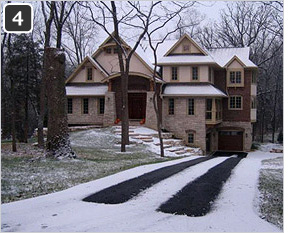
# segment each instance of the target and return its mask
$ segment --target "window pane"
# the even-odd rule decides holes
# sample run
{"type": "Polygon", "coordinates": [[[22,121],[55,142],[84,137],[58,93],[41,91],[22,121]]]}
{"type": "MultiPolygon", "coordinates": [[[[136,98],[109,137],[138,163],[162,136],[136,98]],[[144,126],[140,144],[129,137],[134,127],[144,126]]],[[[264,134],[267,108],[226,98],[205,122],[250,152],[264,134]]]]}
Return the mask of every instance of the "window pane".
{"type": "Polygon", "coordinates": [[[194,115],[194,99],[188,99],[188,115],[194,115]]]}
{"type": "Polygon", "coordinates": [[[235,72],[230,72],[230,83],[235,83],[235,72]]]}
{"type": "Polygon", "coordinates": [[[92,80],[92,68],[88,68],[87,71],[87,80],[92,80]]]}
{"type": "Polygon", "coordinates": [[[212,111],[212,99],[206,99],[206,110],[208,111],[212,111]]]}
{"type": "Polygon", "coordinates": [[[105,98],[100,98],[99,101],[99,114],[104,114],[105,108],[105,98]]]}
{"type": "Polygon", "coordinates": [[[236,108],[241,108],[242,106],[242,104],[241,97],[236,97],[236,108]]]}
{"type": "Polygon", "coordinates": [[[198,80],[198,67],[192,67],[192,80],[198,80]]]}
{"type": "Polygon", "coordinates": [[[83,114],[88,114],[89,112],[89,100],[90,99],[86,98],[84,99],[83,100],[83,114]]]}
{"type": "Polygon", "coordinates": [[[111,54],[111,48],[106,48],[106,52],[109,54],[111,54]]]}
{"type": "Polygon", "coordinates": [[[188,136],[188,143],[194,143],[194,134],[193,133],[189,133],[188,136]]]}
{"type": "Polygon", "coordinates": [[[236,73],[236,83],[241,84],[241,73],[242,72],[238,71],[236,73]]]}
{"type": "Polygon", "coordinates": [[[169,107],[168,111],[169,115],[174,115],[174,99],[169,99],[169,105],[168,109],[169,107]]]}
{"type": "Polygon", "coordinates": [[[171,68],[172,70],[172,80],[178,80],[178,71],[177,67],[173,67],[171,68]]]}
{"type": "Polygon", "coordinates": [[[73,102],[72,98],[68,98],[67,101],[67,109],[68,107],[67,112],[68,114],[72,114],[73,112],[73,102]]]}
{"type": "Polygon", "coordinates": [[[230,97],[230,108],[235,108],[235,97],[230,97]]]}

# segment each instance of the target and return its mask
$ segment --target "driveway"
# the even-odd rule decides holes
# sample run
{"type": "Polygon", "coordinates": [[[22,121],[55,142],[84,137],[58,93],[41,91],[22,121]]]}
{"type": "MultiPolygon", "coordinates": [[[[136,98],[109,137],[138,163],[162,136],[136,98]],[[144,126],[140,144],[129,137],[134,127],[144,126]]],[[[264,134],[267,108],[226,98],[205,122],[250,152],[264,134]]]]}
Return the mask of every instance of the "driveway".
{"type": "Polygon", "coordinates": [[[262,160],[279,156],[279,154],[257,152],[251,153],[234,168],[230,177],[223,186],[209,213],[201,217],[192,217],[184,215],[176,215],[156,210],[191,182],[204,175],[212,168],[230,158],[224,157],[219,157],[202,162],[194,166],[189,167],[147,188],[131,199],[121,204],[102,204],[81,201],[86,197],[94,193],[158,169],[203,157],[190,157],[157,164],[145,165],[131,169],[59,192],[34,198],[2,205],[2,231],[89,231],[93,232],[102,231],[119,231],[123,232],[132,231],[194,231],[198,232],[217,231],[281,231],[280,229],[260,218],[255,210],[256,187],[262,160]]]}

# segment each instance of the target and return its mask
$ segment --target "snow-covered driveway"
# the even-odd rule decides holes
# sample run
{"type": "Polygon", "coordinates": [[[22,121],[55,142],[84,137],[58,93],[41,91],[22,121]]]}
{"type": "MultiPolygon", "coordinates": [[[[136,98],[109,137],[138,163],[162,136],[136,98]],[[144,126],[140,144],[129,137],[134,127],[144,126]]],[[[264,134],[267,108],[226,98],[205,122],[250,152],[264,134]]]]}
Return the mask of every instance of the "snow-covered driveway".
{"type": "Polygon", "coordinates": [[[262,159],[278,157],[282,155],[262,152],[249,153],[248,157],[243,159],[233,171],[231,176],[224,186],[221,194],[214,204],[213,210],[204,217],[192,217],[167,214],[155,211],[161,204],[192,180],[202,175],[212,167],[224,161],[226,157],[215,158],[186,169],[179,173],[158,183],[126,203],[114,205],[89,203],[81,201],[83,198],[102,189],[161,167],[174,164],[196,158],[196,156],[162,163],[142,166],[131,169],[56,193],[2,205],[2,231],[89,231],[93,232],[102,231],[188,231],[206,232],[211,231],[226,231],[230,232],[237,231],[282,231],[278,228],[259,218],[255,207],[257,188],[257,181],[262,159]]]}

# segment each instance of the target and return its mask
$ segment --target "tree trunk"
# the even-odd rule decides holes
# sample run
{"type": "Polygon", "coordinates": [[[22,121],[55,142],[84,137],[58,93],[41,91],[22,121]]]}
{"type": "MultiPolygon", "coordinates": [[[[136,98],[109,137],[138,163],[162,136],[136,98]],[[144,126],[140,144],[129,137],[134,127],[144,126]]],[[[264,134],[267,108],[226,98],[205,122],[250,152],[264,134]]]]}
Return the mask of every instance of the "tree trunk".
{"type": "Polygon", "coordinates": [[[59,49],[55,48],[45,48],[45,63],[47,67],[45,71],[46,77],[45,76],[47,87],[49,87],[49,92],[47,93],[48,107],[48,123],[47,146],[47,157],[58,158],[75,158],[76,156],[71,147],[69,138],[68,129],[67,109],[66,107],[67,103],[65,85],[65,56],[63,52],[59,49]]]}
{"type": "Polygon", "coordinates": [[[126,145],[130,144],[129,143],[129,121],[128,102],[128,75],[126,72],[122,75],[121,76],[121,84],[122,96],[122,100],[121,123],[122,132],[121,135],[121,152],[125,152],[126,150],[126,145]]]}
{"type": "Polygon", "coordinates": [[[27,54],[26,60],[27,58],[26,69],[27,74],[26,75],[25,92],[25,109],[24,126],[24,143],[28,143],[28,139],[29,123],[29,111],[28,106],[29,106],[28,102],[29,92],[28,88],[29,78],[29,57],[27,54]]]}
{"type": "Polygon", "coordinates": [[[16,104],[15,95],[14,82],[12,77],[11,82],[11,89],[12,103],[12,107],[11,122],[11,126],[12,142],[12,151],[15,152],[17,151],[16,144],[16,104]]]}
{"type": "Polygon", "coordinates": [[[158,135],[160,144],[160,156],[163,157],[164,157],[164,149],[163,145],[162,130],[162,123],[161,121],[159,109],[158,102],[157,86],[155,78],[154,79],[154,89],[153,102],[154,110],[156,114],[157,126],[158,135]]]}
{"type": "MultiPolygon", "coordinates": [[[[46,97],[46,86],[45,77],[46,79],[45,71],[46,67],[44,63],[43,62],[43,67],[41,85],[40,94],[39,107],[38,126],[38,130],[37,134],[38,138],[38,147],[40,148],[44,148],[44,138],[43,129],[44,123],[45,109],[45,104],[47,100],[46,97]]],[[[45,54],[44,52],[44,56],[45,58],[45,54]]]]}

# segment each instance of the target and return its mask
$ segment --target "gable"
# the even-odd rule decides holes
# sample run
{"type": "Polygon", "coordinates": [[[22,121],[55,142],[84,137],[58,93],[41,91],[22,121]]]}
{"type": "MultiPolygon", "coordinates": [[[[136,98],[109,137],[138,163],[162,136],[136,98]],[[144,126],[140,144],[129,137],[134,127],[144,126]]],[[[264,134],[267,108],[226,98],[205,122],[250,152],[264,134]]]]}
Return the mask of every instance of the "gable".
{"type": "Polygon", "coordinates": [[[107,76],[103,74],[103,73],[99,68],[95,67],[95,64],[94,64],[86,57],[83,61],[70,76],[67,80],[66,83],[85,83],[87,82],[92,83],[96,82],[95,83],[99,82],[107,76]],[[87,81],[87,78],[88,68],[92,68],[92,79],[91,81],[87,81]]]}
{"type": "MultiPolygon", "coordinates": [[[[106,71],[111,75],[115,74],[120,72],[119,62],[118,58],[118,54],[113,53],[109,54],[107,54],[104,50],[98,52],[96,57],[95,57],[97,60],[106,71]]],[[[145,61],[144,61],[135,51],[131,58],[130,63],[130,72],[134,72],[141,73],[148,76],[152,76],[153,72],[153,71],[145,61]]]]}
{"type": "Polygon", "coordinates": [[[179,54],[186,55],[184,54],[191,55],[207,55],[206,51],[199,46],[195,41],[186,34],[180,38],[168,51],[164,56],[175,55],[181,55],[179,54]]]}
{"type": "Polygon", "coordinates": [[[239,68],[244,68],[245,66],[245,64],[236,56],[234,56],[225,66],[225,67],[234,69],[239,68]]]}

